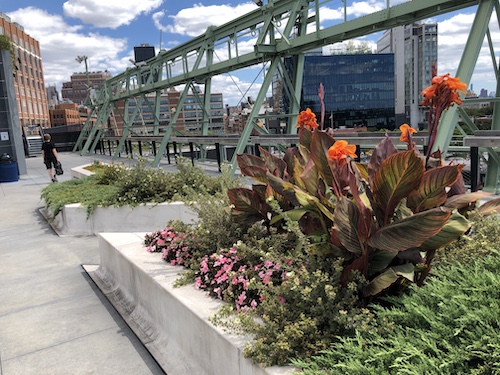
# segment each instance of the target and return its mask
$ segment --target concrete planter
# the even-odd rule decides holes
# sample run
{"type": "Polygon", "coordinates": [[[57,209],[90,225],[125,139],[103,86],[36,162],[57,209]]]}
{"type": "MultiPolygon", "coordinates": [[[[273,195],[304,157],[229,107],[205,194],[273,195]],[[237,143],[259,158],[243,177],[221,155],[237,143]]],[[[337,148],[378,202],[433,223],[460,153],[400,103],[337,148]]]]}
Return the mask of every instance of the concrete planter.
{"type": "Polygon", "coordinates": [[[207,319],[215,313],[223,302],[210,298],[203,292],[195,289],[193,285],[187,285],[177,288],[173,286],[183,268],[171,266],[161,258],[161,253],[148,253],[143,245],[144,237],[141,233],[102,233],[98,236],[101,261],[100,266],[84,266],[88,273],[134,331],[166,372],[171,375],[290,375],[294,372],[292,367],[278,367],[262,368],[243,357],[242,352],[244,346],[251,338],[231,335],[212,325],[207,319]]]}
{"type": "Polygon", "coordinates": [[[162,228],[171,220],[180,220],[186,223],[197,222],[197,214],[188,206],[182,202],[170,202],[172,203],[147,204],[137,206],[133,208],[128,206],[116,207],[98,207],[87,219],[87,214],[85,209],[80,203],[70,204],[63,207],[62,211],[54,217],[48,209],[44,208],[41,211],[56,232],[60,235],[96,235],[102,232],[151,232],[162,228]]]}
{"type": "Polygon", "coordinates": [[[81,178],[89,176],[95,173],[84,168],[93,164],[86,164],[84,165],[72,168],[71,171],[71,176],[74,178],[81,178]]]}

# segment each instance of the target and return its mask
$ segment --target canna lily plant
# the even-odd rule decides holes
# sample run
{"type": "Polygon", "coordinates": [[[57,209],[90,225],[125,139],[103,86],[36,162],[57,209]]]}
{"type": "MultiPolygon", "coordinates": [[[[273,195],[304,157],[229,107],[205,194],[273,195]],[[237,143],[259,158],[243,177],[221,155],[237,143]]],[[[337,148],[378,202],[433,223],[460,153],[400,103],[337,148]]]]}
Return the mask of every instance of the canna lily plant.
{"type": "MultiPolygon", "coordinates": [[[[249,222],[261,220],[268,226],[275,226],[284,230],[284,219],[298,221],[300,229],[311,239],[311,251],[326,256],[341,256],[344,260],[343,281],[347,283],[351,272],[358,271],[369,281],[363,291],[366,298],[397,289],[412,281],[422,286],[431,268],[432,260],[437,250],[456,240],[470,228],[467,212],[484,193],[467,194],[461,175],[463,165],[439,165],[433,168],[426,167],[426,158],[422,157],[412,141],[413,128],[406,124],[401,126],[401,140],[407,143],[407,150],[399,152],[387,135],[377,146],[367,164],[356,162],[355,146],[343,140],[336,140],[326,133],[319,130],[314,114],[309,109],[298,115],[299,146],[289,148],[282,160],[261,148],[262,158],[247,154],[238,155],[238,163],[242,173],[259,181],[251,189],[237,188],[228,191],[235,219],[249,222]],[[269,202],[272,198],[279,203],[279,210],[273,209],[269,202]]],[[[500,202],[496,200],[483,209],[483,213],[499,208],[500,202]]]]}

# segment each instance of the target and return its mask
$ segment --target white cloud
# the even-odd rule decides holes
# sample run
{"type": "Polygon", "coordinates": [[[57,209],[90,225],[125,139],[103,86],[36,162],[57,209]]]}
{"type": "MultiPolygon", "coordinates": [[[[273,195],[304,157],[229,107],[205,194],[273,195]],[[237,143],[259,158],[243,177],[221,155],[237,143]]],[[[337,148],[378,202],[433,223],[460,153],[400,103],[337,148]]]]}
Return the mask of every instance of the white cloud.
{"type": "Polygon", "coordinates": [[[212,25],[219,26],[256,9],[256,5],[253,3],[246,3],[235,6],[225,5],[216,5],[204,6],[200,4],[195,4],[190,8],[181,9],[176,15],[167,16],[172,21],[167,24],[162,24],[161,21],[166,15],[164,11],[158,12],[153,15],[153,19],[157,28],[163,31],[193,37],[198,36],[204,33],[208,27],[212,25]]]}
{"type": "MultiPolygon", "coordinates": [[[[457,72],[459,62],[462,55],[474,20],[475,14],[459,13],[450,18],[438,23],[438,74],[442,74],[449,73],[453,75],[457,72]]],[[[485,37],[470,83],[474,85],[474,91],[478,94],[481,88],[485,88],[491,91],[495,91],[495,77],[492,60],[490,54],[486,38],[485,37]]],[[[495,51],[500,51],[500,34],[495,16],[493,17],[489,25],[490,30],[495,51]]]]}
{"type": "Polygon", "coordinates": [[[163,0],[104,0],[69,0],[63,3],[63,8],[65,16],[80,19],[83,23],[93,25],[96,27],[116,29],[121,26],[130,24],[134,19],[142,14],[147,14],[156,9],[163,3],[163,0]]]}
{"type": "Polygon", "coordinates": [[[27,34],[39,41],[42,56],[45,81],[46,85],[55,85],[60,89],[62,82],[69,81],[71,74],[85,71],[84,65],[74,61],[77,55],[88,55],[88,66],[90,71],[103,71],[109,69],[112,74],[117,74],[124,70],[128,64],[124,61],[133,56],[132,51],[127,51],[127,40],[123,38],[114,38],[97,33],[82,33],[82,26],[72,26],[66,23],[60,15],[54,15],[34,7],[27,7],[8,14],[13,21],[23,25],[27,34]],[[128,52],[128,58],[118,57],[128,52]]]}

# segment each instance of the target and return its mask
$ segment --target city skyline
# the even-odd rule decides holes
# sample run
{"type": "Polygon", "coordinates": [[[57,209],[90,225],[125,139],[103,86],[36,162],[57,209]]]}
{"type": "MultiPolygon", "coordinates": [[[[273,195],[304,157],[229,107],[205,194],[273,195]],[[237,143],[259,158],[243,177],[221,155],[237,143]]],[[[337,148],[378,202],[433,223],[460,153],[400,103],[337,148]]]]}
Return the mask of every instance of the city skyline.
{"type": "MultiPolygon", "coordinates": [[[[219,25],[256,9],[255,2],[231,0],[223,4],[212,0],[198,1],[168,2],[161,0],[148,0],[133,2],[129,0],[100,2],[93,0],[46,1],[21,0],[14,3],[2,0],[1,11],[23,26],[25,31],[40,42],[46,86],[54,85],[60,90],[63,82],[69,81],[71,74],[85,71],[85,66],[74,59],[82,55],[88,56],[89,71],[108,71],[115,76],[131,66],[130,59],[134,57],[133,47],[144,43],[154,46],[158,52],[160,48],[169,49],[205,32],[210,24],[219,25]]],[[[475,12],[475,6],[429,20],[438,23],[438,74],[455,73],[475,12]]],[[[223,93],[225,103],[235,105],[242,99],[240,91],[255,97],[260,87],[262,66],[255,66],[233,74],[214,77],[211,91],[223,93]]],[[[490,92],[495,90],[496,84],[489,50],[483,46],[471,83],[478,94],[482,88],[490,92]]],[[[386,8],[387,0],[368,0],[364,1],[348,1],[347,11],[349,17],[357,17],[386,8]]],[[[343,20],[343,1],[335,0],[325,4],[326,8],[320,12],[322,16],[322,27],[328,27],[343,20]]],[[[497,23],[493,22],[490,26],[494,43],[498,60],[500,47],[500,34],[497,23]]],[[[379,33],[359,38],[371,45],[375,51],[379,33]]],[[[392,0],[391,6],[405,1],[392,0]]]]}

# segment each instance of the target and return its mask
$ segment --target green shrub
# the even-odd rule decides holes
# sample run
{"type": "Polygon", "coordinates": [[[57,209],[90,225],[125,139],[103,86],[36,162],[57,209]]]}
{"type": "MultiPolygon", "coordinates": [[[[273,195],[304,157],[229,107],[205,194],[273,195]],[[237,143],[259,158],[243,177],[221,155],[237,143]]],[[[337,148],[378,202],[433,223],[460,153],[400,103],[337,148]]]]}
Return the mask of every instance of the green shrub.
{"type": "Polygon", "coordinates": [[[331,343],[336,341],[338,336],[350,335],[356,330],[365,331],[371,329],[373,314],[365,308],[359,296],[361,289],[366,283],[363,277],[353,273],[350,282],[344,287],[340,287],[341,261],[318,257],[309,263],[300,258],[293,261],[298,265],[285,281],[277,285],[270,285],[262,291],[264,297],[257,311],[258,315],[262,317],[263,325],[251,319],[246,320],[247,330],[254,335],[254,340],[244,349],[244,354],[253,360],[267,365],[288,364],[291,358],[308,358],[328,348],[331,343]]]}
{"type": "Polygon", "coordinates": [[[431,277],[424,288],[412,287],[412,293],[401,297],[388,299],[392,307],[374,307],[379,327],[378,332],[369,331],[365,332],[358,331],[354,337],[343,337],[322,354],[313,358],[308,362],[300,360],[293,363],[304,369],[303,375],[330,374],[430,374],[440,375],[471,374],[500,374],[500,341],[498,312],[500,308],[500,273],[500,257],[498,253],[483,259],[479,258],[476,262],[439,268],[439,277],[431,277]]]}
{"type": "Polygon", "coordinates": [[[86,209],[89,216],[97,206],[121,206],[128,205],[133,207],[145,203],[158,203],[176,200],[187,202],[200,200],[204,196],[214,196],[221,197],[227,188],[229,183],[226,175],[214,177],[208,176],[200,167],[194,166],[186,159],[177,158],[178,173],[167,173],[163,169],[147,167],[146,160],[141,159],[128,168],[121,164],[107,164],[99,168],[94,175],[50,185],[42,190],[41,197],[46,201],[46,205],[56,214],[61,210],[64,205],[72,203],[81,203],[86,209]]]}
{"type": "Polygon", "coordinates": [[[435,258],[436,265],[443,265],[457,263],[470,263],[491,253],[491,250],[500,250],[500,220],[498,216],[494,215],[486,217],[481,215],[475,215],[471,218],[472,224],[471,230],[465,235],[459,238],[459,240],[447,246],[443,249],[438,251],[435,258]]]}

